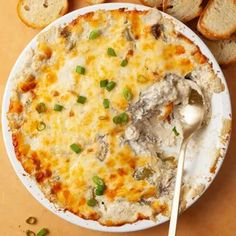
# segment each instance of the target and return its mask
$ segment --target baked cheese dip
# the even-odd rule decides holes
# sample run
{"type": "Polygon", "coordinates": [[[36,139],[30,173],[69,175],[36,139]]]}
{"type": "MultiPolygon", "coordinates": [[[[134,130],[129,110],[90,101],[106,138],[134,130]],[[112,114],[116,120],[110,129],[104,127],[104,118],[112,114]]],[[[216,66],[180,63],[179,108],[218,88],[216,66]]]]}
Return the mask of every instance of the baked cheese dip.
{"type": "Polygon", "coordinates": [[[8,115],[8,119],[16,155],[26,172],[36,181],[47,198],[62,209],[67,210],[85,219],[94,220],[105,226],[117,226],[143,219],[157,220],[159,214],[169,216],[176,171],[176,159],[182,138],[182,130],[178,111],[180,107],[188,104],[192,89],[199,90],[204,96],[206,112],[205,127],[211,116],[211,97],[213,93],[221,92],[224,88],[207,59],[195,44],[178,32],[171,20],[163,17],[158,10],[143,11],[120,9],[108,11],[101,10],[80,16],[67,25],[53,28],[39,35],[36,48],[30,50],[25,58],[24,63],[15,75],[8,115]]]}

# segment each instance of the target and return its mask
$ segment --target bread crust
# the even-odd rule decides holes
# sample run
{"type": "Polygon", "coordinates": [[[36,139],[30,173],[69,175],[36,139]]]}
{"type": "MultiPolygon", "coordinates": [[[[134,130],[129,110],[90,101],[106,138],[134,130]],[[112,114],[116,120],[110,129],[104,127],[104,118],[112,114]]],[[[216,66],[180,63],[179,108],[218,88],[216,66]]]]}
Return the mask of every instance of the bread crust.
{"type": "Polygon", "coordinates": [[[150,0],[140,0],[141,3],[147,6],[152,7],[156,7],[161,10],[162,10],[162,9],[163,4],[162,6],[163,2],[162,0],[160,5],[155,4],[154,6],[154,4],[150,4],[149,1],[150,0]]]}
{"type": "MultiPolygon", "coordinates": [[[[40,25],[34,24],[28,21],[27,20],[23,15],[21,11],[21,6],[23,2],[23,0],[19,0],[17,6],[17,13],[20,19],[23,23],[29,27],[33,28],[34,29],[41,29],[45,28],[48,24],[42,25],[44,24],[40,25]]],[[[64,6],[62,10],[58,16],[57,18],[58,18],[64,15],[68,12],[68,0],[64,0],[64,6]]]]}
{"type": "Polygon", "coordinates": [[[198,21],[197,28],[199,32],[207,38],[213,40],[224,39],[228,39],[236,30],[236,23],[234,29],[228,32],[228,34],[219,34],[221,33],[215,34],[215,33],[210,31],[210,29],[207,29],[204,24],[203,21],[203,19],[205,15],[211,6],[213,4],[214,0],[209,0],[209,1],[206,6],[202,12],[198,21]]]}
{"type": "Polygon", "coordinates": [[[87,3],[91,5],[102,3],[103,3],[107,0],[86,0],[87,3]]]}
{"type": "MultiPolygon", "coordinates": [[[[200,16],[203,10],[203,9],[200,5],[199,10],[194,16],[190,17],[185,17],[181,19],[181,21],[186,22],[187,22],[199,16],[199,14],[200,16]]],[[[170,0],[163,0],[162,3],[162,7],[163,11],[168,13],[168,11],[167,11],[170,4],[170,0]]]]}

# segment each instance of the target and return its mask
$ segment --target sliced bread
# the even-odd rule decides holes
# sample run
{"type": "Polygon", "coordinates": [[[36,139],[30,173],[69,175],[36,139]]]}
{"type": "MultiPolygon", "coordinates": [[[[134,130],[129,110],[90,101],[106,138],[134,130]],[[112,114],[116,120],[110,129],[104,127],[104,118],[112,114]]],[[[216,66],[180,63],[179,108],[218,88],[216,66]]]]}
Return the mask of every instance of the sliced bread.
{"type": "Polygon", "coordinates": [[[236,31],[236,1],[234,0],[210,0],[201,15],[199,19],[197,28],[206,38],[213,39],[225,39],[230,37],[230,35],[236,31]]]}
{"type": "Polygon", "coordinates": [[[217,60],[219,64],[224,65],[233,64],[231,63],[236,63],[236,36],[235,36],[230,39],[220,40],[214,41],[208,40],[204,40],[207,45],[217,60]]]}
{"type": "Polygon", "coordinates": [[[161,9],[162,9],[162,0],[140,0],[142,3],[143,4],[147,6],[154,7],[161,9]]]}
{"type": "Polygon", "coordinates": [[[86,0],[87,3],[91,5],[102,3],[103,3],[107,0],[86,0]]]}
{"type": "Polygon", "coordinates": [[[66,0],[19,0],[17,7],[17,11],[20,18],[25,24],[33,28],[39,28],[37,29],[43,28],[49,24],[53,21],[66,13],[68,9],[68,1],[66,0]]]}
{"type": "Polygon", "coordinates": [[[201,7],[202,1],[203,0],[163,0],[163,11],[171,15],[184,22],[190,21],[191,20],[198,16],[199,16],[202,11],[202,5],[201,7]]]}

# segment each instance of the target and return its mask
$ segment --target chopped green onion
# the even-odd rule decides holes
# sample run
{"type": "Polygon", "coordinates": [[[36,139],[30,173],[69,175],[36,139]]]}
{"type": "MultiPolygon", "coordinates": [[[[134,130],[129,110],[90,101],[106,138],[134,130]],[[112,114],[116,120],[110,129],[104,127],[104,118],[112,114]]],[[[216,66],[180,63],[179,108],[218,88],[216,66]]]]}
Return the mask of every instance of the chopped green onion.
{"type": "Polygon", "coordinates": [[[105,185],[98,185],[95,191],[95,194],[98,196],[104,195],[103,194],[105,190],[105,185]]]}
{"type": "Polygon", "coordinates": [[[74,143],[70,145],[71,150],[78,154],[81,152],[82,152],[82,148],[75,143],[74,143]]]}
{"type": "Polygon", "coordinates": [[[46,128],[46,124],[45,123],[41,121],[41,123],[40,121],[37,125],[37,129],[38,131],[42,131],[46,128]]]}
{"type": "Polygon", "coordinates": [[[90,40],[93,40],[99,37],[101,33],[100,30],[94,30],[90,32],[89,37],[90,40]]]}
{"type": "Polygon", "coordinates": [[[123,95],[126,100],[129,101],[133,98],[133,96],[130,89],[128,88],[124,88],[123,91],[123,95]]]}
{"type": "Polygon", "coordinates": [[[105,87],[107,86],[108,82],[108,80],[101,80],[100,83],[100,87],[106,88],[105,87]]]}
{"type": "Polygon", "coordinates": [[[47,109],[45,103],[39,103],[38,105],[37,103],[36,109],[38,113],[42,113],[46,112],[47,109]]]}
{"type": "Polygon", "coordinates": [[[44,236],[48,234],[49,232],[49,230],[45,228],[42,228],[37,234],[36,236],[44,236]]]}
{"type": "Polygon", "coordinates": [[[125,113],[121,113],[120,115],[122,122],[123,123],[127,123],[129,119],[128,115],[126,114],[128,113],[123,112],[125,113]]]}
{"type": "Polygon", "coordinates": [[[36,236],[36,235],[33,231],[29,230],[27,230],[26,233],[27,236],[36,236]]]}
{"type": "Polygon", "coordinates": [[[121,114],[114,117],[113,118],[113,122],[116,124],[126,124],[128,122],[129,118],[127,114],[127,113],[124,112],[122,113],[121,114]]]}
{"type": "Polygon", "coordinates": [[[54,111],[62,111],[64,107],[63,106],[59,104],[55,104],[54,107],[54,111]]]}
{"type": "Polygon", "coordinates": [[[109,48],[107,49],[107,53],[109,56],[116,57],[117,56],[113,48],[109,48]]]}
{"type": "Polygon", "coordinates": [[[87,98],[83,96],[78,96],[77,103],[84,104],[86,102],[87,98]]]}
{"type": "Polygon", "coordinates": [[[26,223],[32,225],[37,223],[37,219],[35,217],[31,216],[30,217],[26,219],[26,223]]]}
{"type": "Polygon", "coordinates": [[[85,73],[85,68],[81,66],[77,66],[76,68],[76,72],[79,74],[80,74],[84,75],[85,73]]]}
{"type": "Polygon", "coordinates": [[[120,65],[123,67],[125,67],[128,63],[128,61],[129,60],[125,59],[121,61],[120,65]]]}
{"type": "Polygon", "coordinates": [[[114,117],[113,118],[113,122],[116,124],[121,124],[122,122],[122,120],[120,116],[119,115],[114,117]]]}
{"type": "Polygon", "coordinates": [[[93,198],[88,200],[87,201],[87,205],[93,207],[97,204],[97,200],[93,198]]]}
{"type": "Polygon", "coordinates": [[[103,105],[106,110],[107,108],[108,110],[110,103],[108,99],[104,99],[103,101],[103,105]]]}
{"type": "Polygon", "coordinates": [[[92,181],[93,179],[93,182],[97,185],[105,185],[104,182],[101,178],[97,176],[93,176],[92,181]]]}
{"type": "Polygon", "coordinates": [[[177,137],[179,134],[175,126],[172,130],[177,137]]]}
{"type": "Polygon", "coordinates": [[[112,81],[108,82],[108,83],[106,87],[107,91],[111,91],[116,85],[116,82],[112,81]]]}

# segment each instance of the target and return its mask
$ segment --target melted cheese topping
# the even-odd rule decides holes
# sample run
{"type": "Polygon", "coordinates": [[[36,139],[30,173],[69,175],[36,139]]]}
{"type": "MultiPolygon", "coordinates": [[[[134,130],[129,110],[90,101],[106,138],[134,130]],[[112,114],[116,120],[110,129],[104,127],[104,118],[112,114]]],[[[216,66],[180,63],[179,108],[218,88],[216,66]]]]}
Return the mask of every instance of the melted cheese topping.
{"type": "MultiPolygon", "coordinates": [[[[137,101],[140,93],[154,83],[158,82],[167,72],[173,72],[182,76],[200,67],[205,67],[210,70],[210,66],[205,58],[194,44],[174,31],[172,23],[162,18],[158,12],[150,19],[150,12],[145,12],[116,10],[112,11],[99,11],[81,16],[62,29],[57,29],[53,36],[47,31],[30,58],[31,63],[27,63],[17,76],[15,92],[12,97],[9,112],[10,125],[13,133],[13,142],[18,158],[27,172],[34,176],[47,196],[63,208],[67,209],[84,218],[96,220],[106,225],[118,225],[144,218],[150,218],[159,213],[168,213],[169,199],[159,199],[157,195],[157,186],[144,179],[139,181],[133,177],[135,170],[146,166],[151,163],[151,156],[136,155],[128,144],[121,145],[121,140],[124,135],[126,125],[118,125],[113,123],[113,117],[127,110],[129,104],[137,101]],[[102,196],[96,196],[98,203],[95,207],[88,206],[86,202],[94,195],[93,190],[95,186],[91,178],[96,175],[105,181],[106,189],[102,196]],[[100,80],[114,81],[116,85],[114,89],[110,91],[100,87],[100,80]],[[164,26],[159,38],[155,38],[152,32],[154,22],[164,26]],[[132,101],[127,101],[123,95],[124,88],[129,88],[133,96],[132,101]],[[82,152],[78,154],[72,151],[70,147],[74,142],[82,148],[82,152]],[[99,30],[100,34],[96,39],[88,39],[92,30],[99,30]],[[42,113],[37,112],[38,103],[45,103],[46,111],[42,113]],[[77,102],[77,96],[84,96],[88,99],[83,105],[77,102]],[[76,66],[81,66],[85,68],[85,74],[76,73],[76,66]],[[106,51],[109,47],[114,49],[116,57],[109,56],[106,51]],[[110,109],[105,109],[103,105],[103,99],[110,100],[110,109]],[[40,122],[45,122],[45,129],[40,132],[37,128],[40,122]],[[55,103],[64,106],[61,111],[54,111],[55,103]],[[120,64],[123,59],[127,59],[128,63],[124,68],[120,64]],[[107,147],[106,156],[101,160],[102,151],[107,147]],[[144,200],[149,200],[149,204],[141,204],[144,200]],[[106,147],[102,146],[102,138],[105,143],[106,147]]],[[[214,76],[210,72],[208,77],[209,83],[214,76]]]]}

